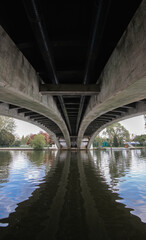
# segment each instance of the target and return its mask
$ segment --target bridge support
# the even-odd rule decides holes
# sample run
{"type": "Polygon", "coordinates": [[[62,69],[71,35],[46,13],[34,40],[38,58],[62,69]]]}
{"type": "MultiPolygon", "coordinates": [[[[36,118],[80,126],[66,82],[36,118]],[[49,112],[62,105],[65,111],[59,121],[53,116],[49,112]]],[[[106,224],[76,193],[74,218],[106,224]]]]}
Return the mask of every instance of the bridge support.
{"type": "Polygon", "coordinates": [[[146,114],[146,102],[138,102],[135,107],[136,108],[129,108],[127,112],[122,114],[120,117],[110,122],[105,124],[96,131],[95,132],[90,138],[90,139],[87,146],[88,150],[91,146],[91,145],[93,142],[96,136],[105,128],[111,125],[112,124],[117,122],[120,121],[133,117],[140,116],[138,115],[146,114]]]}
{"type": "Polygon", "coordinates": [[[99,81],[102,82],[101,90],[99,94],[91,97],[90,101],[83,119],[79,130],[78,139],[77,143],[79,148],[81,145],[81,141],[84,135],[86,129],[91,122],[101,115],[114,109],[130,103],[138,101],[142,99],[146,98],[146,34],[146,0],[143,0],[141,4],[122,37],[105,67],[100,77],[99,81]]]}
{"type": "MultiPolygon", "coordinates": [[[[16,105],[33,111],[42,115],[46,117],[56,123],[62,132],[62,136],[63,135],[66,142],[67,147],[70,147],[70,138],[68,130],[64,121],[60,113],[52,96],[48,95],[42,96],[39,91],[39,78],[37,74],[33,68],[27,60],[15,45],[4,30],[0,26],[0,86],[0,101],[10,104],[16,105]]],[[[55,133],[53,138],[56,138],[55,133]]],[[[59,148],[59,144],[57,143],[57,144],[59,148]]]]}

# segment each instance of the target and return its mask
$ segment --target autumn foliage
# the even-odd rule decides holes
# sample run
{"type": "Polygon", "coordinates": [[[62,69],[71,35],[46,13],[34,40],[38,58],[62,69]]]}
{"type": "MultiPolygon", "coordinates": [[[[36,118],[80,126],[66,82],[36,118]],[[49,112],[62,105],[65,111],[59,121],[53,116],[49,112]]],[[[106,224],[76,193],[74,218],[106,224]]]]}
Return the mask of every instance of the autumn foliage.
{"type": "Polygon", "coordinates": [[[33,139],[34,139],[35,136],[39,135],[43,135],[45,138],[46,145],[54,144],[54,141],[53,141],[48,133],[40,131],[38,134],[31,134],[27,142],[27,145],[30,145],[30,141],[33,139]]]}

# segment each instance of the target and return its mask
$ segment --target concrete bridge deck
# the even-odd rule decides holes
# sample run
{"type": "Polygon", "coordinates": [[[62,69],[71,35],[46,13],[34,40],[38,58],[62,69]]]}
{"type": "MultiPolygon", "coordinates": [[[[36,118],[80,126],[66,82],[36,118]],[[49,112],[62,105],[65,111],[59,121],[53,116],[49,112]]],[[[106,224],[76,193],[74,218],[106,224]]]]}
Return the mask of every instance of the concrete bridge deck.
{"type": "Polygon", "coordinates": [[[57,144],[58,148],[83,147],[89,148],[96,134],[104,128],[114,122],[134,116],[146,113],[146,17],[146,0],[123,1],[107,0],[90,1],[85,3],[52,3],[48,1],[33,0],[13,1],[6,0],[1,2],[0,53],[0,114],[15,117],[35,124],[49,133],[57,144]]]}

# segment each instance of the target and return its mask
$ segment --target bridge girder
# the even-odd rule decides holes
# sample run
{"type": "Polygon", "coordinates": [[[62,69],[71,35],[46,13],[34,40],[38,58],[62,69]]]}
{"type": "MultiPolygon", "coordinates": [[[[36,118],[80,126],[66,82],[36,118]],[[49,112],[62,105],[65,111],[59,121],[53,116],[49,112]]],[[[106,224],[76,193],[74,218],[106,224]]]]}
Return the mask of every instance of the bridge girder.
{"type": "MultiPolygon", "coordinates": [[[[100,80],[97,81],[102,82],[101,90],[99,94],[91,97],[84,117],[80,126],[77,143],[77,144],[80,149],[82,139],[86,131],[87,128],[94,120],[107,113],[118,108],[120,108],[133,102],[137,102],[141,100],[146,98],[146,36],[146,18],[143,16],[146,16],[146,1],[144,0],[141,4],[134,16],[116,47],[104,69],[100,76],[100,80]]],[[[95,128],[95,135],[98,131],[95,128]]],[[[112,122],[112,120],[108,122],[112,122]]]]}
{"type": "MultiPolygon", "coordinates": [[[[146,114],[146,101],[144,100],[145,101],[137,102],[135,103],[135,107],[134,107],[130,109],[126,112],[121,114],[122,115],[117,116],[117,118],[113,120],[106,123],[101,124],[101,126],[100,126],[96,129],[97,128],[93,128],[97,130],[92,134],[88,142],[86,147],[89,149],[95,138],[101,131],[112,124],[129,118],[138,116],[144,114],[146,114]]],[[[98,117],[97,120],[98,122],[98,117]]]]}
{"type": "MultiPolygon", "coordinates": [[[[82,139],[86,136],[91,137],[89,141],[89,146],[95,131],[103,126],[108,125],[122,116],[129,116],[133,114],[132,109],[134,108],[131,103],[136,101],[136,107],[138,102],[146,97],[146,37],[146,0],[137,0],[131,5],[127,2],[120,0],[118,2],[109,0],[105,1],[101,0],[88,3],[82,5],[74,3],[70,9],[70,4],[64,5],[63,2],[60,6],[63,11],[61,19],[57,18],[61,12],[56,3],[51,4],[49,1],[33,0],[17,1],[19,20],[27,25],[25,31],[19,28],[18,20],[13,12],[14,21],[12,23],[2,14],[3,23],[6,28],[14,40],[13,42],[2,27],[0,30],[0,101],[7,103],[9,106],[9,111],[13,111],[28,120],[46,127],[48,130],[51,125],[52,132],[54,132],[54,138],[59,138],[66,143],[66,147],[70,149],[71,141],[80,148],[82,139]],[[116,48],[115,47],[123,32],[134,13],[137,8],[137,11],[123,35],[116,48]],[[124,17],[121,10],[118,6],[126,9],[124,17]],[[72,11],[79,14],[76,19],[72,11]],[[52,15],[54,19],[54,11],[55,9],[56,19],[52,20],[52,15]],[[110,58],[109,57],[114,48],[115,49],[110,58]],[[97,121],[97,128],[93,123],[97,121]],[[118,18],[117,9],[120,10],[118,18]],[[118,23],[114,25],[116,19],[118,23]],[[59,12],[56,14],[57,8],[59,12]],[[25,55],[29,61],[24,57],[25,55]],[[22,50],[23,54],[19,51],[22,50]]],[[[15,12],[15,3],[10,3],[11,6],[15,12]]],[[[6,3],[2,3],[2,7],[7,8],[6,3]]]]}
{"type": "MultiPolygon", "coordinates": [[[[0,27],[0,63],[1,61],[0,68],[0,101],[6,103],[10,104],[10,109],[18,109],[23,108],[29,110],[49,119],[55,123],[62,133],[65,139],[66,143],[66,147],[70,147],[70,139],[68,130],[66,125],[60,113],[54,100],[50,95],[46,96],[42,96],[39,91],[39,77],[33,68],[27,60],[14,44],[2,27],[0,27]]],[[[51,134],[57,143],[58,147],[60,147],[57,141],[57,137],[50,129],[51,134]]],[[[40,127],[44,128],[43,125],[40,127]]],[[[37,124],[37,122],[34,123],[37,124]]]]}

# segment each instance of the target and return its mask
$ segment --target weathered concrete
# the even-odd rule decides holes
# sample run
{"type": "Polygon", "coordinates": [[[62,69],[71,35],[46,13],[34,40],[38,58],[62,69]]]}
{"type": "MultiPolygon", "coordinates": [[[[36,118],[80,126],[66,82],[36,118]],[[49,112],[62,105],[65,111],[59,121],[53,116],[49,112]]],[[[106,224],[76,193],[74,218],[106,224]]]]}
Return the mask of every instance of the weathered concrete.
{"type": "Polygon", "coordinates": [[[90,138],[90,139],[86,147],[89,149],[90,148],[92,143],[97,135],[105,128],[109,126],[114,123],[124,120],[129,118],[138,116],[144,114],[146,114],[146,103],[142,102],[138,102],[136,106],[136,108],[130,108],[127,112],[122,114],[121,116],[116,118],[116,119],[107,123],[103,125],[96,131],[95,132],[90,138]]]}
{"type": "Polygon", "coordinates": [[[78,139],[78,147],[80,147],[82,138],[87,127],[92,121],[101,115],[105,113],[114,109],[133,102],[137,101],[146,97],[146,0],[143,0],[141,4],[135,15],[126,30],[114,51],[103,71],[100,77],[102,82],[101,91],[99,95],[92,96],[83,119],[79,130],[78,139]]]}
{"type": "Polygon", "coordinates": [[[82,84],[57,84],[59,85],[53,84],[44,84],[40,85],[40,92],[43,94],[50,94],[54,96],[57,95],[57,96],[62,95],[77,95],[82,96],[80,95],[87,96],[94,95],[98,93],[99,93],[99,87],[97,85],[93,84],[84,85],[82,84]]]}
{"type": "MultiPolygon", "coordinates": [[[[47,117],[53,121],[58,125],[62,132],[66,142],[67,147],[70,147],[70,137],[65,123],[54,101],[52,96],[48,95],[42,96],[39,92],[39,78],[34,69],[23,55],[17,48],[13,42],[9,37],[5,31],[0,26],[0,101],[12,104],[25,108],[29,109],[43,115],[47,117]]],[[[56,139],[55,133],[54,135],[53,139],[56,139]]]]}
{"type": "MultiPolygon", "coordinates": [[[[102,84],[100,94],[92,96],[81,124],[79,131],[77,143],[79,149],[81,147],[81,143],[83,139],[85,131],[89,124],[98,117],[114,109],[130,103],[138,101],[146,97],[146,20],[146,0],[143,0],[140,6],[109,60],[102,73],[99,80],[102,84]]],[[[50,119],[58,125],[62,132],[63,138],[57,139],[54,133],[50,132],[48,128],[44,128],[41,124],[35,122],[26,117],[22,114],[17,114],[17,111],[11,111],[7,106],[3,114],[8,116],[12,116],[32,123],[40,127],[51,134],[58,147],[60,147],[59,141],[63,143],[64,147],[70,148],[70,136],[66,125],[51,95],[42,95],[39,91],[39,78],[35,71],[23,55],[17,48],[13,42],[8,36],[6,32],[0,27],[0,101],[10,104],[16,105],[33,111],[42,115],[50,119]]],[[[92,135],[88,146],[89,146],[94,136],[99,130],[94,134],[92,135]]],[[[127,117],[125,114],[124,118],[130,117],[133,113],[131,112],[127,117]]]]}

